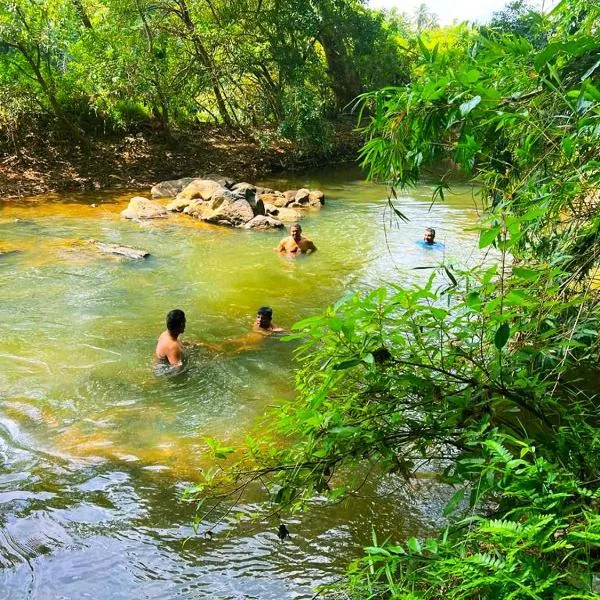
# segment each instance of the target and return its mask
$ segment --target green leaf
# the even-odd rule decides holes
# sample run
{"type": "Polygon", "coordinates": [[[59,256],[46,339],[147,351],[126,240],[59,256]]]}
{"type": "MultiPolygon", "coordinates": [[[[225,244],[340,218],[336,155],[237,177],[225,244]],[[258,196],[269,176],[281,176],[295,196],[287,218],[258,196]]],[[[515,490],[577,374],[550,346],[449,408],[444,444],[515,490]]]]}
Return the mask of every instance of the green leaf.
{"type": "Polygon", "coordinates": [[[481,101],[481,96],[478,95],[473,97],[473,98],[466,102],[461,104],[459,108],[460,112],[463,117],[470,113],[481,101]]]}
{"type": "Polygon", "coordinates": [[[447,516],[454,512],[458,506],[462,501],[465,495],[465,489],[461,489],[455,492],[446,505],[443,510],[443,516],[447,516]]]}
{"type": "Polygon", "coordinates": [[[353,367],[361,363],[361,359],[356,358],[352,359],[351,359],[340,362],[333,366],[333,369],[337,371],[340,370],[345,370],[353,367]]]}
{"type": "Polygon", "coordinates": [[[512,272],[513,275],[522,279],[529,281],[533,281],[539,279],[540,274],[537,270],[521,267],[513,267],[512,272]]]}
{"type": "Polygon", "coordinates": [[[502,323],[496,332],[494,339],[494,343],[497,349],[501,350],[506,344],[509,338],[510,334],[510,327],[508,323],[502,323]]]}
{"type": "Polygon", "coordinates": [[[496,239],[500,233],[501,229],[497,226],[486,230],[483,230],[480,235],[479,244],[480,249],[490,246],[496,239]]]}
{"type": "Polygon", "coordinates": [[[409,549],[412,552],[416,554],[420,554],[421,552],[421,547],[420,543],[416,538],[412,537],[407,540],[406,544],[409,549]]]}
{"type": "Polygon", "coordinates": [[[445,265],[444,268],[446,274],[452,283],[454,287],[458,285],[457,281],[455,277],[451,272],[445,265]]]}

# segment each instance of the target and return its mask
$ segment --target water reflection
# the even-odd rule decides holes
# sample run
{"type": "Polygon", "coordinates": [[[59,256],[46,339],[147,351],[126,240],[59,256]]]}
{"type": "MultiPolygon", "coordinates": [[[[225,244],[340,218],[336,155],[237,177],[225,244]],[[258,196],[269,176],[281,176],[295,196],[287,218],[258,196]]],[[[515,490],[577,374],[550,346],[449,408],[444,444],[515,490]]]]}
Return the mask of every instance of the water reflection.
{"type": "MultiPolygon", "coordinates": [[[[176,306],[185,310],[189,320],[184,339],[220,344],[249,331],[258,306],[272,305],[276,322],[285,327],[318,311],[347,292],[387,281],[409,282],[428,273],[412,269],[444,261],[464,264],[481,259],[472,227],[476,216],[471,189],[465,187],[430,209],[431,186],[423,186],[399,201],[409,223],[390,222],[384,188],[364,183],[357,171],[339,170],[259,183],[282,189],[305,185],[326,192],[326,208],[303,219],[303,228],[319,247],[317,254],[291,261],[272,253],[282,234],[224,230],[181,216],[143,226],[118,218],[130,195],[111,193],[56,196],[35,202],[6,202],[0,212],[0,247],[19,251],[0,256],[0,335],[3,342],[0,357],[0,598],[286,598],[311,597],[314,584],[337,576],[348,558],[370,541],[371,527],[398,540],[427,529],[447,493],[424,481],[417,490],[401,490],[391,478],[348,506],[327,510],[318,505],[307,514],[287,522],[293,536],[283,544],[276,538],[277,520],[255,523],[224,518],[213,541],[194,536],[190,526],[194,507],[180,501],[181,482],[194,482],[200,469],[212,465],[203,438],[209,436],[238,443],[278,398],[293,398],[293,344],[270,338],[257,348],[239,354],[193,350],[181,374],[157,377],[150,359],[167,312],[176,306]],[[98,254],[85,241],[92,238],[151,251],[150,259],[134,262],[98,254]],[[434,226],[446,250],[439,257],[416,246],[425,226],[434,226]]],[[[246,501],[262,502],[260,495],[246,501]]],[[[240,513],[251,513],[250,503],[240,513]]]]}

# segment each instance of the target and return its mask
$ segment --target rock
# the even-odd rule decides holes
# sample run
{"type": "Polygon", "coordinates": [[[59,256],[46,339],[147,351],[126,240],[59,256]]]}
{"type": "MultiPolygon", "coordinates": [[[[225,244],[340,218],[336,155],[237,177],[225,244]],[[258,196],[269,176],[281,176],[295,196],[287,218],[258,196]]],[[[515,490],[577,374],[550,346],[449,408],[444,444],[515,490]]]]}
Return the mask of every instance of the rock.
{"type": "Polygon", "coordinates": [[[152,198],[159,198],[174,197],[196,178],[187,177],[181,179],[164,181],[157,184],[151,188],[151,194],[152,198]]]}
{"type": "Polygon", "coordinates": [[[232,191],[238,199],[244,199],[249,203],[253,210],[255,216],[265,214],[264,205],[263,201],[259,198],[257,198],[256,192],[257,188],[253,185],[245,182],[234,185],[232,191]]]}
{"type": "Polygon", "coordinates": [[[319,190],[315,190],[310,192],[309,197],[309,204],[312,206],[321,206],[325,204],[324,193],[319,190]]]}
{"type": "Polygon", "coordinates": [[[180,212],[185,211],[186,208],[190,206],[191,203],[196,202],[193,200],[176,198],[165,206],[166,210],[172,212],[180,212]]]}
{"type": "Polygon", "coordinates": [[[253,201],[248,201],[248,202],[252,208],[255,216],[261,216],[266,214],[266,212],[263,201],[260,198],[258,199],[255,197],[253,201]]]}
{"type": "Polygon", "coordinates": [[[118,255],[133,259],[141,259],[150,256],[150,253],[144,250],[123,246],[111,243],[104,243],[93,240],[89,240],[88,243],[92,244],[100,251],[104,253],[118,255]]]}
{"type": "Polygon", "coordinates": [[[225,196],[217,208],[213,209],[204,206],[198,217],[202,220],[206,222],[236,227],[240,227],[254,218],[254,213],[249,203],[244,199],[231,200],[225,196]]]}
{"type": "Polygon", "coordinates": [[[278,208],[273,206],[274,211],[268,212],[268,215],[275,217],[279,220],[283,222],[295,222],[299,220],[302,216],[299,212],[290,208],[282,207],[278,208]]]}
{"type": "Polygon", "coordinates": [[[217,183],[223,187],[227,189],[232,189],[236,182],[233,178],[228,177],[221,174],[216,174],[212,173],[203,176],[202,179],[211,180],[217,183]]]}
{"type": "Polygon", "coordinates": [[[259,196],[263,194],[271,194],[275,192],[274,190],[270,188],[266,188],[258,186],[256,188],[256,195],[259,196]]]}
{"type": "Polygon", "coordinates": [[[21,250],[15,249],[4,249],[0,248],[0,258],[2,258],[11,255],[18,254],[22,251],[21,250]]]}
{"type": "Polygon", "coordinates": [[[128,219],[145,219],[164,218],[168,216],[164,207],[157,202],[148,199],[143,197],[136,196],[130,200],[128,208],[121,212],[121,216],[128,219]]]}
{"type": "Polygon", "coordinates": [[[306,189],[307,188],[302,188],[296,192],[294,199],[294,202],[300,204],[304,204],[309,205],[310,190],[306,189]]]}
{"type": "Polygon", "coordinates": [[[231,191],[236,192],[244,192],[249,189],[251,189],[255,194],[257,189],[254,185],[247,182],[240,182],[232,186],[231,191]]]}
{"type": "Polygon", "coordinates": [[[276,229],[280,229],[284,227],[284,224],[280,221],[271,217],[263,215],[257,215],[243,226],[243,229],[256,229],[263,230],[276,229]]]}
{"type": "Polygon", "coordinates": [[[195,179],[185,187],[182,191],[177,194],[176,199],[179,200],[193,200],[195,199],[208,200],[212,199],[212,197],[218,190],[222,190],[223,186],[218,182],[208,179],[195,179]]]}
{"type": "Polygon", "coordinates": [[[277,192],[270,194],[261,194],[260,198],[265,204],[268,203],[273,205],[277,207],[285,207],[289,202],[283,194],[277,192]]]}
{"type": "Polygon", "coordinates": [[[286,205],[294,201],[297,193],[297,190],[288,190],[282,193],[285,198],[286,200],[286,205]]]}

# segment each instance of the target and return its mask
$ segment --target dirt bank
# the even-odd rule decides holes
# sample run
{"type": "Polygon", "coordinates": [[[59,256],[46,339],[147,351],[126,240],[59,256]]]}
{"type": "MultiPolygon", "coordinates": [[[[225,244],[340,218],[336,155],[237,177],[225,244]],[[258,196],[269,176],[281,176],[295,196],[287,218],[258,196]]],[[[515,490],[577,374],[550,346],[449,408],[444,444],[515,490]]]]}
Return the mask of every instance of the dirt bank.
{"type": "Polygon", "coordinates": [[[337,128],[332,148],[325,152],[299,153],[290,142],[279,141],[266,145],[261,143],[254,137],[212,126],[206,126],[191,132],[179,133],[173,143],[166,144],[160,134],[152,131],[114,137],[89,140],[87,147],[82,149],[53,134],[31,133],[25,139],[6,141],[0,148],[0,200],[53,192],[84,190],[121,187],[147,189],[157,181],[216,172],[226,174],[236,179],[253,181],[267,174],[282,170],[292,170],[355,160],[361,140],[348,123],[337,128]]]}

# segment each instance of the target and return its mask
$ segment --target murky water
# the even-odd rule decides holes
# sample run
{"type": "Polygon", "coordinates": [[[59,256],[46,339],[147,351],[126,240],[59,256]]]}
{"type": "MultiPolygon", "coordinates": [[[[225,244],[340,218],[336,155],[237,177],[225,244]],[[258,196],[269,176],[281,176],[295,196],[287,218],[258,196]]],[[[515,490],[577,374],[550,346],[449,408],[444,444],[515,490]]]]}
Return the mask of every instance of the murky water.
{"type": "MultiPolygon", "coordinates": [[[[391,478],[374,485],[347,507],[318,507],[287,522],[293,538],[281,544],[276,536],[277,520],[253,523],[224,519],[212,541],[193,535],[193,507],[180,500],[181,489],[211,462],[202,437],[209,435],[230,442],[239,442],[271,403],[293,396],[293,346],[271,338],[255,349],[232,356],[197,349],[188,358],[185,372],[177,377],[157,377],[151,367],[151,356],[167,310],[184,308],[189,322],[184,338],[216,344],[248,332],[258,306],[272,305],[275,323],[285,326],[319,311],[346,292],[389,281],[411,282],[427,273],[411,269],[445,260],[463,264],[480,259],[474,227],[476,212],[471,188],[456,188],[443,203],[430,207],[431,186],[423,185],[398,203],[411,222],[390,224],[385,188],[365,183],[358,171],[338,169],[261,182],[282,189],[305,186],[326,192],[326,208],[303,219],[304,231],[319,246],[316,255],[289,261],[272,253],[282,234],[231,230],[205,225],[183,215],[145,225],[123,221],[118,216],[132,194],[106,193],[49,197],[33,202],[0,202],[0,250],[16,250],[0,257],[0,599],[259,598],[311,598],[315,585],[338,577],[347,561],[371,541],[371,529],[397,540],[424,532],[438,518],[445,494],[424,482],[410,492],[397,488],[391,478]],[[91,239],[148,249],[150,259],[134,261],[99,255],[85,241],[91,239]],[[415,245],[427,224],[436,228],[445,251],[431,252],[415,245]]],[[[252,511],[251,498],[242,510],[252,511]]]]}

